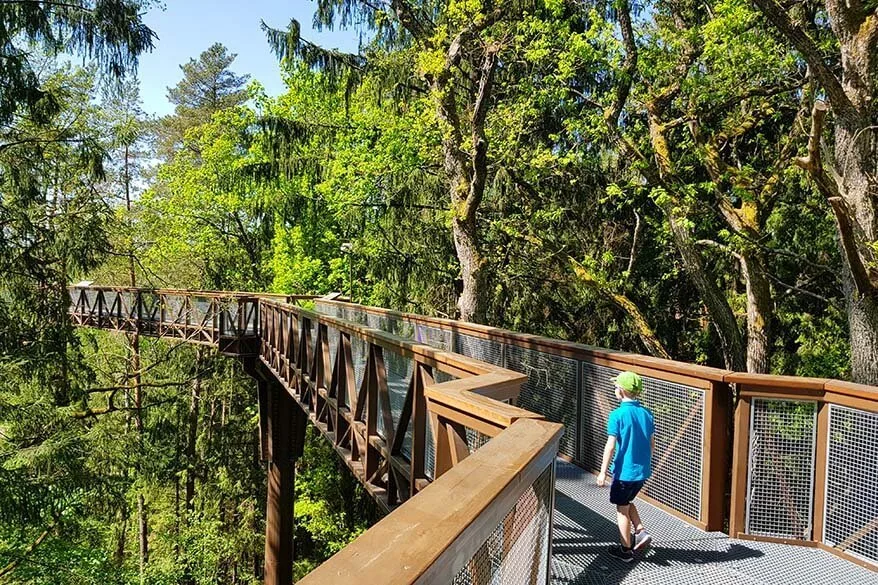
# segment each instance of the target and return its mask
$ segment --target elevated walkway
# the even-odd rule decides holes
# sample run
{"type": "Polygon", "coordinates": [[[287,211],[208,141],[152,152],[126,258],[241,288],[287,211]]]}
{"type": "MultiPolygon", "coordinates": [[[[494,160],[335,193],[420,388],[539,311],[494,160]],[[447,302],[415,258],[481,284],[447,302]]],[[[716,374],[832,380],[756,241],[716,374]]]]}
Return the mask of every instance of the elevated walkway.
{"type": "Polygon", "coordinates": [[[645,502],[637,501],[638,511],[654,539],[653,545],[632,564],[623,563],[606,553],[607,548],[618,540],[614,506],[608,502],[608,489],[597,486],[593,474],[559,459],[556,463],[556,486],[552,567],[552,585],[878,585],[878,574],[817,548],[730,538],[723,532],[705,532],[645,502]]]}
{"type": "MultiPolygon", "coordinates": [[[[558,583],[784,583],[878,584],[878,440],[878,388],[825,379],[746,374],[610,350],[467,323],[350,304],[332,299],[238,293],[89,287],[71,290],[71,317],[77,325],[157,336],[210,345],[241,360],[258,379],[263,456],[269,463],[269,499],[266,550],[286,572],[292,556],[281,545],[291,528],[289,503],[279,498],[292,478],[287,445],[301,443],[284,434],[298,414],[319,429],[381,507],[394,512],[307,577],[305,583],[472,583],[476,585],[558,583]],[[612,379],[621,370],[635,370],[644,377],[644,403],[655,412],[657,426],[654,474],[642,492],[641,514],[656,539],[655,547],[630,566],[613,559],[605,551],[617,538],[614,509],[589,472],[599,467],[607,416],[615,404],[612,379]],[[556,453],[576,463],[551,464],[556,453]]],[[[279,568],[266,584],[289,581],[279,568]]]]}

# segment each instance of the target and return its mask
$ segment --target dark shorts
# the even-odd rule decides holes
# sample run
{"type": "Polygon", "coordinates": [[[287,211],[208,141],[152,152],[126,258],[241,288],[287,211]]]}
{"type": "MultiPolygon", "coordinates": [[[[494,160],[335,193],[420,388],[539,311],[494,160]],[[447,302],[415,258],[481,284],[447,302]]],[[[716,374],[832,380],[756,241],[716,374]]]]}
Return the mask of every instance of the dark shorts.
{"type": "Polygon", "coordinates": [[[623,481],[614,479],[611,485],[610,492],[610,502],[618,506],[630,504],[635,498],[643,486],[645,481],[623,481]]]}

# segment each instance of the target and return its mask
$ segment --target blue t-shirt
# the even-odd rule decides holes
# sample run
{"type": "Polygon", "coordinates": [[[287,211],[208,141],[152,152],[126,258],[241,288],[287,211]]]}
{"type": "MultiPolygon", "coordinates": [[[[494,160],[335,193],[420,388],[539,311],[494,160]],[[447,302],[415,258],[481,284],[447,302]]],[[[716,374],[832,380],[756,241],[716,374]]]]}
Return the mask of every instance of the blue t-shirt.
{"type": "Polygon", "coordinates": [[[651,439],[654,433],[654,419],[652,413],[637,401],[622,401],[620,406],[610,413],[607,424],[607,435],[616,437],[616,450],[613,462],[613,478],[622,481],[646,481],[651,475],[651,439]]]}

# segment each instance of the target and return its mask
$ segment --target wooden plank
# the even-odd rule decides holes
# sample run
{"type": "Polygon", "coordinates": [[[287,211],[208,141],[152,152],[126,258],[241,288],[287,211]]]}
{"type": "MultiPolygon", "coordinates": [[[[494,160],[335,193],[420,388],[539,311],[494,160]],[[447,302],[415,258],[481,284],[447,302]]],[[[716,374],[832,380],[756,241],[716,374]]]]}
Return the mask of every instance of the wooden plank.
{"type": "Polygon", "coordinates": [[[481,387],[483,379],[487,382],[499,381],[503,374],[492,373],[484,376],[451,381],[425,388],[425,396],[432,402],[442,404],[460,411],[469,413],[474,417],[479,418],[499,426],[506,427],[519,418],[542,418],[541,415],[513,406],[500,403],[490,398],[476,394],[473,390],[481,387]]]}
{"type": "Polygon", "coordinates": [[[822,391],[827,380],[823,378],[815,378],[792,376],[784,376],[764,374],[758,374],[738,372],[728,374],[725,378],[726,382],[746,385],[750,387],[775,388],[789,388],[797,390],[815,390],[822,391]]]}
{"type": "Polygon", "coordinates": [[[832,547],[821,542],[817,542],[817,547],[822,550],[826,551],[838,557],[874,572],[878,573],[878,563],[870,562],[858,557],[832,547]]]}
{"type": "Polygon", "coordinates": [[[428,399],[427,404],[428,411],[449,420],[457,422],[482,434],[491,437],[498,435],[506,427],[494,424],[488,421],[472,416],[467,413],[446,406],[440,403],[433,402],[428,399]]]}
{"type": "Polygon", "coordinates": [[[828,392],[833,392],[834,394],[845,395],[871,401],[878,402],[878,387],[844,381],[834,380],[827,380],[825,388],[828,392]]]}
{"type": "Polygon", "coordinates": [[[818,543],[810,540],[766,536],[746,534],[739,534],[736,538],[743,540],[759,542],[764,542],[813,548],[818,547],[818,543]]]}
{"type": "MultiPolygon", "coordinates": [[[[653,367],[640,365],[636,363],[638,361],[649,364],[653,363],[646,359],[631,360],[629,363],[621,362],[615,359],[596,356],[584,359],[583,361],[620,370],[627,370],[635,372],[642,376],[654,378],[663,380],[704,390],[708,390],[711,386],[711,380],[697,377],[659,370],[653,367]]],[[[688,371],[681,367],[680,371],[688,371]]],[[[642,358],[646,356],[636,356],[642,358]]],[[[697,367],[692,367],[697,371],[697,367]]]]}
{"type": "Polygon", "coordinates": [[[871,399],[858,397],[853,395],[837,393],[834,391],[827,391],[825,395],[825,401],[851,408],[862,410],[869,412],[878,413],[878,401],[871,399]]]}

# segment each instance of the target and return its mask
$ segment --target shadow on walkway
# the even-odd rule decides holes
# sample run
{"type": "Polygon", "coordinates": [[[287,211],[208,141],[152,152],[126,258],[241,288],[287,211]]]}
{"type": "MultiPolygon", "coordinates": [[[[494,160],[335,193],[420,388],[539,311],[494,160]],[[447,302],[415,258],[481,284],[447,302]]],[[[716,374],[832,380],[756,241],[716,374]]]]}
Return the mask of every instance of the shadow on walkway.
{"type": "Polygon", "coordinates": [[[654,540],[650,548],[637,555],[633,563],[625,563],[609,555],[607,548],[619,540],[618,528],[614,522],[561,492],[556,492],[555,509],[555,525],[556,535],[553,542],[553,556],[556,560],[572,566],[581,567],[582,571],[571,584],[582,584],[608,581],[617,583],[622,581],[629,572],[637,568],[651,570],[683,565],[707,565],[725,563],[764,556],[763,552],[757,549],[704,533],[704,538],[695,537],[662,542],[660,535],[653,532],[654,540]]]}

